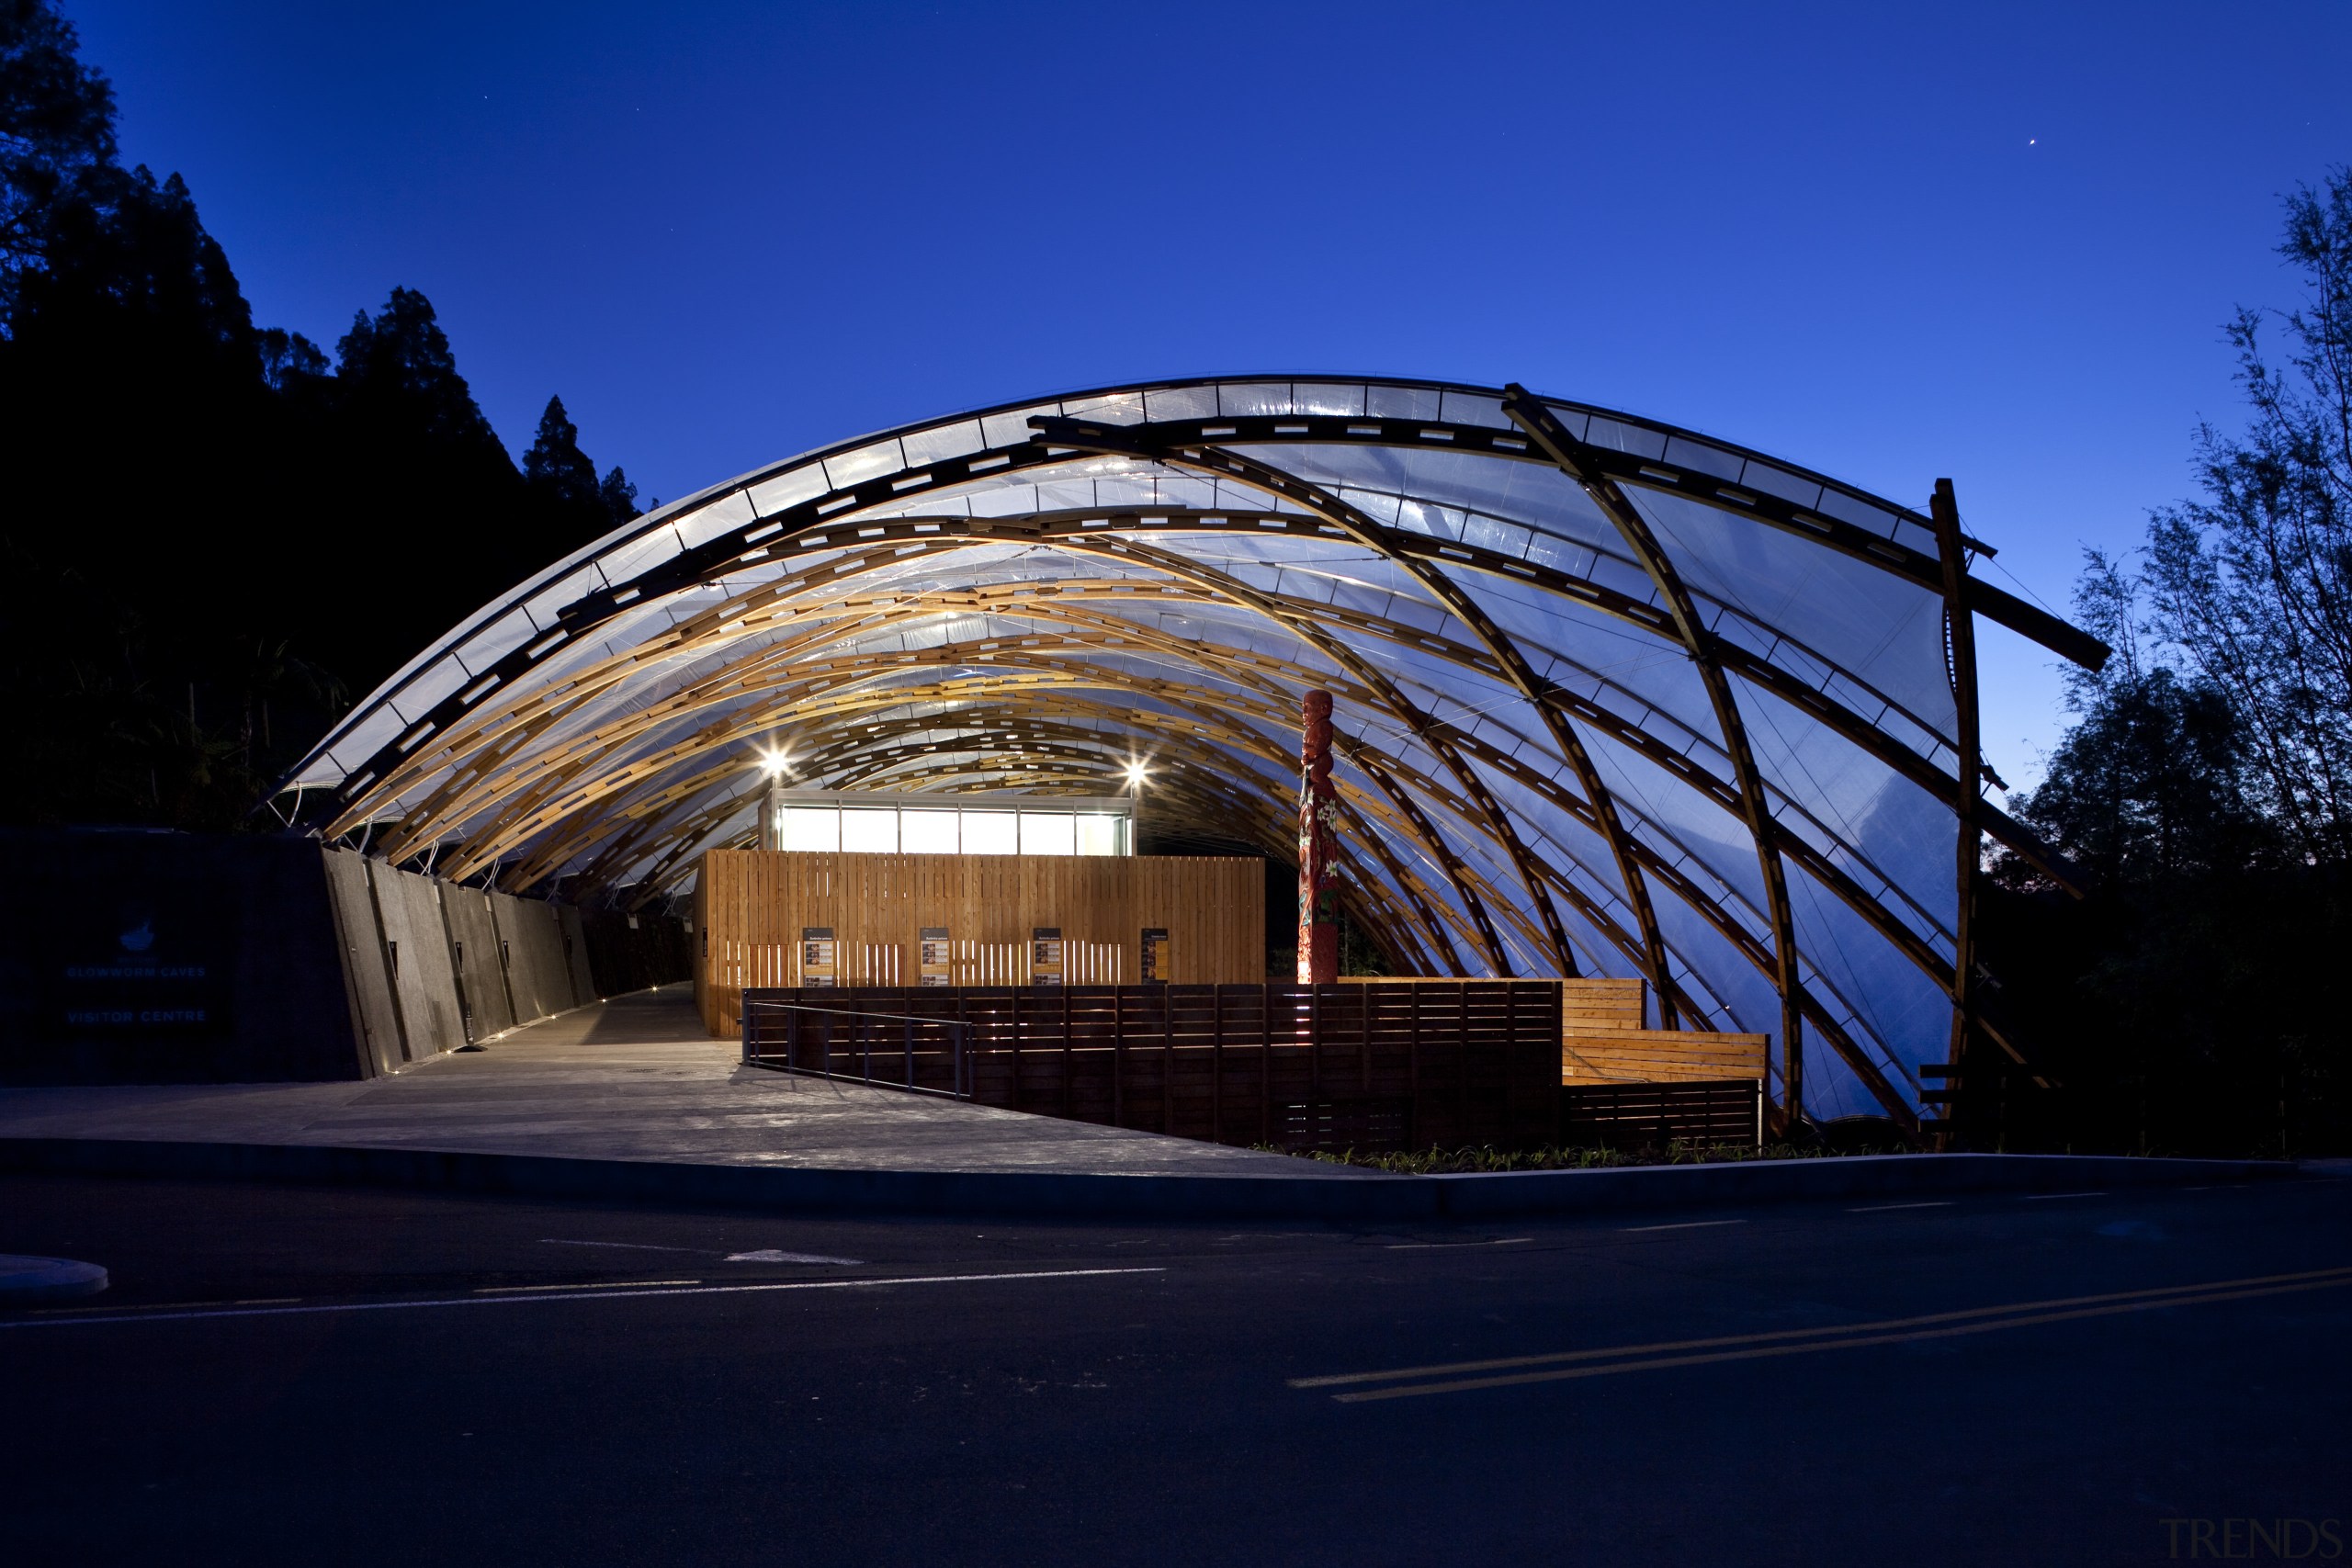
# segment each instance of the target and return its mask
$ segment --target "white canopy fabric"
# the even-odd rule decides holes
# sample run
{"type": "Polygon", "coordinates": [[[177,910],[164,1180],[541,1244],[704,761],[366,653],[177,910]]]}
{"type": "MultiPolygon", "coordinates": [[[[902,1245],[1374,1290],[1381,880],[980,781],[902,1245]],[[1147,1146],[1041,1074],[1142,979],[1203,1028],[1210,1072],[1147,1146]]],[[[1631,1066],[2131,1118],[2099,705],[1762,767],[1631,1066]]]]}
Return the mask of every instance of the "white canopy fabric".
{"type": "Polygon", "coordinates": [[[1915,1114],[1918,1066],[1946,1058],[1965,980],[1963,886],[1980,832],[2050,863],[1977,789],[1973,616],[1993,619],[2086,664],[2106,651],[2078,631],[1972,577],[1956,515],[1913,511],[1764,457],[1650,421],[1510,389],[1408,381],[1250,378],[1119,388],[915,424],[765,467],[637,520],[484,606],[357,706],[287,781],[300,816],[332,837],[364,832],[371,852],[508,887],[650,897],[688,878],[702,850],[750,840],[766,759],[781,755],[797,786],[880,790],[1117,793],[1140,759],[1152,822],[1295,853],[1299,698],[1310,687],[1332,693],[1348,906],[1405,973],[1631,976],[1649,981],[1662,1024],[1773,1033],[1813,1114],[1915,1114]]]}

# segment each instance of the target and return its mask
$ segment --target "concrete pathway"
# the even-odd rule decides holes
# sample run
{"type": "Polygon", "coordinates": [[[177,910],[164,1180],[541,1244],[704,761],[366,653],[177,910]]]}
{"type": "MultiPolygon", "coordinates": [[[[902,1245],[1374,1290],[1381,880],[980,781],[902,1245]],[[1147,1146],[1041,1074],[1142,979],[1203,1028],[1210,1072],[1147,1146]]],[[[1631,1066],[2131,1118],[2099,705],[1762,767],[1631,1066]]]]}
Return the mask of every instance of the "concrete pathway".
{"type": "Polygon", "coordinates": [[[359,1083],[0,1089],[0,1137],[111,1139],[389,1147],[704,1164],[876,1169],[1282,1176],[1340,1172],[1284,1156],[781,1074],[741,1066],[736,1043],[706,1036],[685,985],[622,998],[508,1033],[480,1052],[439,1056],[385,1077],[359,1083]]]}

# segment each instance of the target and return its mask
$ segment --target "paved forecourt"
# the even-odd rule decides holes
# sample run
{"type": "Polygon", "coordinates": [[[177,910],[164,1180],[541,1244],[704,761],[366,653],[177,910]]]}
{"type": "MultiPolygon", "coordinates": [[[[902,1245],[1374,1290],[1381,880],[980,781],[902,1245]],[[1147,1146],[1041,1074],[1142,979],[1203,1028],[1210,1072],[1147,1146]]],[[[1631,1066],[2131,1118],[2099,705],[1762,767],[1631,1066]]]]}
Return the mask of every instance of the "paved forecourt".
{"type": "Polygon", "coordinates": [[[448,1151],[588,1160],[819,1168],[1115,1175],[1301,1175],[1302,1162],[1274,1155],[745,1067],[736,1043],[705,1035],[688,987],[673,985],[566,1013],[493,1039],[482,1052],[438,1056],[367,1083],[0,1089],[0,1139],[68,1139],[448,1151]]]}

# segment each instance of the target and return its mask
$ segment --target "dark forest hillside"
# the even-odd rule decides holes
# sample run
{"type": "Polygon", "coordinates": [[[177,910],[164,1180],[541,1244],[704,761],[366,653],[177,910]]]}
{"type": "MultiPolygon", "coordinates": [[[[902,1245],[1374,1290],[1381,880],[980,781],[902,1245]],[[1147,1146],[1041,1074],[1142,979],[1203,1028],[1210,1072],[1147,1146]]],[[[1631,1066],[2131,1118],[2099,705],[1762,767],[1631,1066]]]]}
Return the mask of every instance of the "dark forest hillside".
{"type": "Polygon", "coordinates": [[[254,321],[231,265],[181,178],[120,164],[111,94],[104,76],[78,59],[73,28],[43,0],[0,0],[0,430],[6,430],[6,489],[0,495],[0,686],[16,727],[14,766],[0,771],[0,822],[112,821],[224,829],[249,821],[260,794],[346,707],[437,634],[506,586],[636,513],[633,489],[617,468],[599,479],[557,400],[519,468],[479,410],[424,294],[399,288],[328,349],[254,321]]]}

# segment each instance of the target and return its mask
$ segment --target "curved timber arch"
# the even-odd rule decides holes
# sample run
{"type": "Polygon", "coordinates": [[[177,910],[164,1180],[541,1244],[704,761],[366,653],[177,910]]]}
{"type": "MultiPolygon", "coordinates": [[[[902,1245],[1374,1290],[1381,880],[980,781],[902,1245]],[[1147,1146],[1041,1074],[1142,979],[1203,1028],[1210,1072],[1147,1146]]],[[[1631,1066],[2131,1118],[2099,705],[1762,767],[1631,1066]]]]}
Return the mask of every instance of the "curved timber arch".
{"type": "Polygon", "coordinates": [[[1984,835],[2067,882],[2071,872],[1980,792],[1972,629],[1981,618],[2093,666],[2106,651],[2078,630],[1977,580],[1949,490],[1914,509],[1692,432],[1523,390],[1396,379],[1238,378],[1120,387],[921,423],[767,466],[634,522],[486,605],[358,705],[284,784],[280,808],[320,831],[504,886],[644,902],[690,877],[698,852],[750,834],[761,758],[783,751],[801,783],[837,789],[1107,791],[1132,759],[1149,758],[1154,821],[1289,852],[1300,692],[1332,692],[1347,904],[1393,962],[1431,973],[1622,974],[1647,981],[1661,1021],[1777,1034],[1783,1103],[1912,1117],[1917,1070],[1986,1025],[1969,987],[1973,847],[1984,835]]]}

